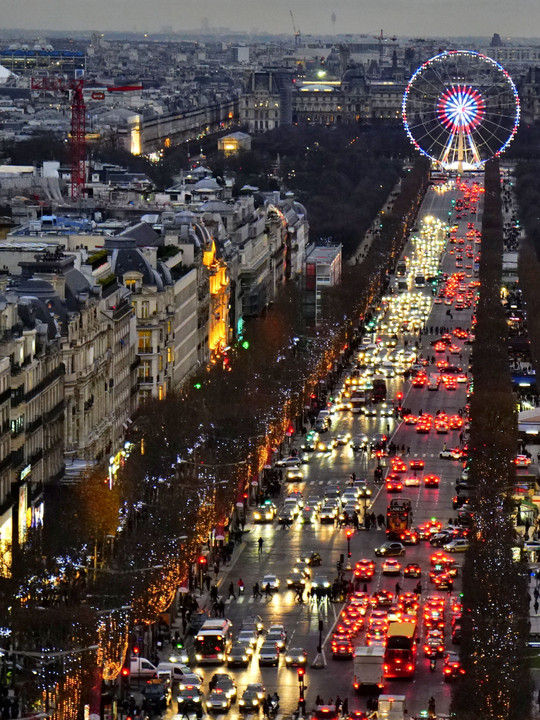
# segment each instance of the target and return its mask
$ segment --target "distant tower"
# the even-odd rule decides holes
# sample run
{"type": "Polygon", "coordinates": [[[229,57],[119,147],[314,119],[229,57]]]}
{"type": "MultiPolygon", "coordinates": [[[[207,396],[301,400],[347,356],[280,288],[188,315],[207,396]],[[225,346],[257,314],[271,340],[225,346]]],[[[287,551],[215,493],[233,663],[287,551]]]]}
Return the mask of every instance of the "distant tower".
{"type": "Polygon", "coordinates": [[[335,36],[335,28],[337,17],[335,12],[333,12],[331,16],[332,28],[332,32],[335,36]]]}

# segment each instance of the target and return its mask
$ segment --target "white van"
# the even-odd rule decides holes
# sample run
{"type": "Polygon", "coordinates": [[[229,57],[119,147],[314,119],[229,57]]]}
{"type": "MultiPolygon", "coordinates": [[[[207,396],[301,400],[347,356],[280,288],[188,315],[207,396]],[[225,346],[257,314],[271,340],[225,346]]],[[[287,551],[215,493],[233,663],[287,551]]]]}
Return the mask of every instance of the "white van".
{"type": "Polygon", "coordinates": [[[429,383],[427,387],[428,391],[438,391],[439,389],[440,378],[439,376],[435,374],[431,374],[430,376],[429,383]]]}
{"type": "Polygon", "coordinates": [[[199,686],[202,682],[201,677],[195,673],[187,666],[180,663],[160,662],[157,667],[157,674],[159,678],[163,677],[167,679],[172,683],[180,683],[191,684],[199,686]]]}
{"type": "Polygon", "coordinates": [[[131,677],[157,678],[157,667],[147,659],[134,654],[130,660],[130,673],[131,677]]]}

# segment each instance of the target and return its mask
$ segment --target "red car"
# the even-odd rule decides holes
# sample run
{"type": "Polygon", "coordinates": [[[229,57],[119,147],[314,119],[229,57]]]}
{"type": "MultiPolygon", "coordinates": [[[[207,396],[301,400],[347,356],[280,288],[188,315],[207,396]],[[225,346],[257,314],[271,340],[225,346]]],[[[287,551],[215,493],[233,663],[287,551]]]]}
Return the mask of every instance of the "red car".
{"type": "Polygon", "coordinates": [[[348,636],[344,634],[334,633],[332,637],[331,644],[332,654],[334,658],[352,658],[354,650],[351,640],[348,636]]]}
{"type": "Polygon", "coordinates": [[[403,484],[398,480],[391,479],[387,479],[386,484],[386,488],[387,492],[392,493],[397,493],[401,492],[403,488],[403,484]]]}
{"type": "Polygon", "coordinates": [[[416,470],[423,469],[425,465],[424,461],[420,459],[412,459],[409,464],[411,470],[416,470]]]}
{"type": "Polygon", "coordinates": [[[433,487],[438,488],[439,486],[440,480],[439,476],[432,474],[424,476],[424,486],[427,487],[433,487]]]}
{"type": "Polygon", "coordinates": [[[448,682],[456,679],[465,674],[465,671],[461,664],[458,653],[448,652],[445,656],[444,660],[443,673],[444,680],[448,682]]]}

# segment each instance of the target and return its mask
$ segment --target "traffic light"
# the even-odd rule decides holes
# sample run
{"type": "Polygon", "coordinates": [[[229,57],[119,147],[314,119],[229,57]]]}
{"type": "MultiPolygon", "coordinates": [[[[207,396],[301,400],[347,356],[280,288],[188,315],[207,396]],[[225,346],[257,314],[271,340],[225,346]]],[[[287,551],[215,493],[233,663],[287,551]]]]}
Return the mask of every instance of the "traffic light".
{"type": "Polygon", "coordinates": [[[349,527],[346,531],[346,537],[349,541],[351,539],[354,534],[354,530],[350,528],[349,527]]]}
{"type": "Polygon", "coordinates": [[[305,668],[303,667],[298,667],[297,670],[298,681],[301,683],[304,681],[305,672],[305,668]]]}
{"type": "Polygon", "coordinates": [[[130,671],[129,667],[125,666],[123,666],[121,670],[121,676],[124,678],[128,678],[130,675],[130,671]]]}
{"type": "Polygon", "coordinates": [[[200,390],[202,386],[203,385],[199,382],[196,382],[194,385],[194,389],[200,390]]]}
{"type": "Polygon", "coordinates": [[[139,645],[134,644],[132,648],[132,654],[135,655],[139,655],[140,653],[140,648],[137,646],[139,645]]]}
{"type": "Polygon", "coordinates": [[[200,566],[206,566],[207,562],[207,560],[206,556],[202,555],[200,555],[198,561],[200,566]]]}

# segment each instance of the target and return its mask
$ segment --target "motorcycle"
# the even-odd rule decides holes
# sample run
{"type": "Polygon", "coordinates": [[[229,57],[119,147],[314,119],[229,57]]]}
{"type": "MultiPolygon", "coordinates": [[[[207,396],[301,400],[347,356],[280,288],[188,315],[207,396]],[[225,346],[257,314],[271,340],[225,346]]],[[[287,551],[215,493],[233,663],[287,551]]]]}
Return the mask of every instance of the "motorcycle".
{"type": "Polygon", "coordinates": [[[433,672],[436,670],[436,665],[437,663],[435,658],[431,658],[429,663],[430,671],[433,672]]]}
{"type": "Polygon", "coordinates": [[[277,715],[279,708],[279,699],[274,696],[273,696],[269,699],[268,704],[268,711],[269,717],[274,717],[277,715]]]}

